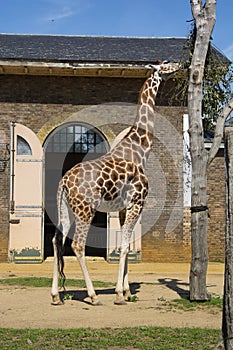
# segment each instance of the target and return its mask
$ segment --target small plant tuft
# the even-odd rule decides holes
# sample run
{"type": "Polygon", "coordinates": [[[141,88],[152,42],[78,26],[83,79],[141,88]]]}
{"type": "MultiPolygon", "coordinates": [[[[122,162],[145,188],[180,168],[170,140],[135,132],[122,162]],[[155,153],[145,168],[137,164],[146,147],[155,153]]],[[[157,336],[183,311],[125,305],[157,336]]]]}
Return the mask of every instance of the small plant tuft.
{"type": "Polygon", "coordinates": [[[67,300],[65,301],[69,300],[73,300],[73,294],[69,293],[65,293],[63,299],[63,300],[67,300]]]}
{"type": "Polygon", "coordinates": [[[139,299],[137,295],[132,295],[128,297],[127,301],[130,302],[137,302],[139,299]]]}

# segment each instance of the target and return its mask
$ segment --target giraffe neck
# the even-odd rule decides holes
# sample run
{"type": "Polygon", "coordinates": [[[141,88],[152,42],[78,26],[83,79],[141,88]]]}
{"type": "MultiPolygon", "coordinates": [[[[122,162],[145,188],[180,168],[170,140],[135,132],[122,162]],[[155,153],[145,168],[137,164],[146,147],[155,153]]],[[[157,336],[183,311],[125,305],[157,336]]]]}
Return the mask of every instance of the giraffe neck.
{"type": "Polygon", "coordinates": [[[141,136],[146,134],[150,141],[152,142],[153,135],[154,131],[154,121],[155,101],[161,80],[161,78],[156,70],[145,82],[143,85],[139,95],[137,115],[134,124],[136,130],[141,136]]]}
{"type": "Polygon", "coordinates": [[[161,79],[157,71],[156,71],[146,80],[142,87],[141,91],[139,95],[138,106],[136,118],[133,125],[130,130],[127,134],[115,147],[112,152],[117,156],[122,157],[126,160],[131,161],[145,169],[146,164],[152,144],[153,135],[154,127],[154,114],[155,100],[160,83],[161,79]]]}

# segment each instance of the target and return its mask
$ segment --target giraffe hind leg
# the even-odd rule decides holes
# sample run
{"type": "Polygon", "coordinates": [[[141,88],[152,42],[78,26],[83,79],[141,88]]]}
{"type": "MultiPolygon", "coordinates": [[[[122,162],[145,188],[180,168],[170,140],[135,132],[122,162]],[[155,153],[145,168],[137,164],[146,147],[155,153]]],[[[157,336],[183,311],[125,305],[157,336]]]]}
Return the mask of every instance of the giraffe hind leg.
{"type": "MultiPolygon", "coordinates": [[[[125,263],[124,271],[123,282],[123,292],[124,298],[126,301],[130,300],[131,296],[131,294],[128,279],[128,253],[126,254],[125,263]]],[[[119,212],[119,220],[121,228],[121,230],[125,222],[126,216],[126,208],[119,212]]]]}
{"type": "Polygon", "coordinates": [[[123,293],[125,301],[129,301],[131,298],[131,293],[128,280],[128,252],[126,255],[124,271],[123,286],[123,293]]]}
{"type": "Polygon", "coordinates": [[[95,292],[86,264],[85,257],[85,245],[87,236],[92,218],[94,217],[94,213],[88,223],[81,222],[80,218],[76,218],[76,229],[74,237],[71,246],[79,262],[85,281],[88,295],[91,299],[92,306],[93,305],[102,305],[102,304],[99,300],[95,292]]]}

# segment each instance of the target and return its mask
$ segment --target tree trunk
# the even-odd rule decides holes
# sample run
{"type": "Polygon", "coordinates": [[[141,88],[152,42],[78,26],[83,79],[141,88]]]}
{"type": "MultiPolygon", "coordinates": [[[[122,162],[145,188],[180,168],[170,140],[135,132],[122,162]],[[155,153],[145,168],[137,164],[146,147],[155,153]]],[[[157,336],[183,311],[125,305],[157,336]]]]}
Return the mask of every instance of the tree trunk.
{"type": "Polygon", "coordinates": [[[211,35],[215,22],[216,4],[216,0],[207,0],[204,7],[201,0],[190,0],[193,15],[196,27],[196,37],[194,50],[190,67],[190,73],[188,93],[188,106],[190,126],[190,149],[192,164],[192,188],[191,211],[191,232],[192,254],[190,273],[190,300],[196,300],[200,301],[209,300],[209,296],[206,287],[206,276],[208,264],[208,251],[207,236],[208,214],[206,186],[207,176],[208,153],[205,149],[202,120],[202,93],[204,68],[211,35]]]}
{"type": "Polygon", "coordinates": [[[233,350],[233,307],[232,303],[233,299],[233,127],[228,127],[230,128],[226,128],[225,135],[225,154],[227,185],[227,226],[225,244],[225,267],[224,290],[223,313],[222,326],[222,330],[224,342],[224,346],[226,350],[233,350]]]}
{"type": "Polygon", "coordinates": [[[191,238],[192,256],[190,270],[190,300],[202,301],[209,300],[210,296],[207,292],[206,283],[206,278],[208,263],[208,254],[207,225],[208,217],[207,202],[206,189],[207,167],[205,158],[200,161],[200,159],[193,157],[192,163],[193,167],[192,182],[194,184],[192,187],[193,192],[191,206],[191,223],[192,233],[191,238]]]}

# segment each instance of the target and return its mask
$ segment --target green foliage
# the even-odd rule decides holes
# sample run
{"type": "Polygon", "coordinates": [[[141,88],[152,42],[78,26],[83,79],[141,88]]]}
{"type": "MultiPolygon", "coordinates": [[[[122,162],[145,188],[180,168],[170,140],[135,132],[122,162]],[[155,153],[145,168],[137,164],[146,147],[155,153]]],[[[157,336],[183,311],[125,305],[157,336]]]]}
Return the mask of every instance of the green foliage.
{"type": "MultiPolygon", "coordinates": [[[[228,62],[222,62],[219,57],[210,42],[204,69],[203,86],[202,114],[203,118],[203,128],[207,131],[213,129],[220,114],[223,108],[233,95],[231,85],[233,82],[233,65],[228,62]]],[[[182,68],[186,70],[190,67],[194,49],[196,37],[196,29],[194,24],[187,39],[184,49],[189,51],[189,60],[182,63],[182,68]]],[[[189,83],[188,76],[178,84],[177,89],[179,93],[178,97],[182,100],[185,101],[187,97],[188,85],[189,83]]]]}
{"type": "Polygon", "coordinates": [[[137,327],[133,328],[120,328],[114,329],[110,328],[98,329],[83,328],[67,330],[41,329],[40,330],[34,329],[17,330],[13,329],[0,329],[1,349],[19,350],[30,349],[58,350],[63,349],[109,349],[113,347],[116,349],[130,348],[128,349],[163,350],[194,350],[206,350],[215,348],[219,342],[221,334],[220,330],[213,330],[193,328],[195,329],[183,328],[179,329],[155,327],[137,327]]]}
{"type": "Polygon", "coordinates": [[[71,293],[65,293],[63,299],[64,301],[68,300],[72,300],[73,298],[73,294],[71,293]]]}
{"type": "Polygon", "coordinates": [[[138,296],[134,294],[135,295],[130,295],[132,296],[128,297],[127,301],[130,302],[137,302],[139,300],[138,296]]]}
{"type": "Polygon", "coordinates": [[[214,58],[213,50],[210,46],[207,58],[204,72],[203,89],[203,104],[202,108],[203,120],[203,125],[205,130],[211,130],[215,124],[217,119],[221,113],[222,109],[233,95],[231,88],[231,83],[233,83],[233,66],[228,64],[222,64],[214,58]]]}

